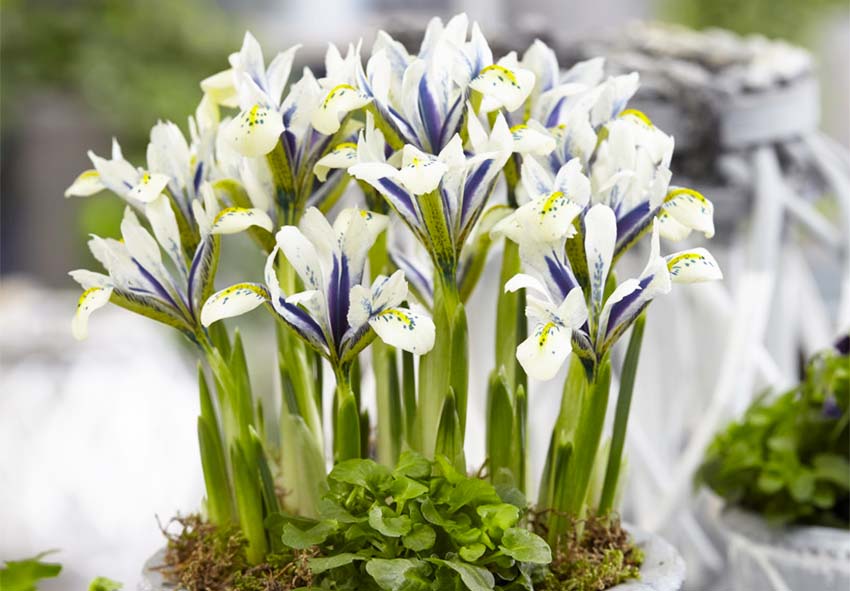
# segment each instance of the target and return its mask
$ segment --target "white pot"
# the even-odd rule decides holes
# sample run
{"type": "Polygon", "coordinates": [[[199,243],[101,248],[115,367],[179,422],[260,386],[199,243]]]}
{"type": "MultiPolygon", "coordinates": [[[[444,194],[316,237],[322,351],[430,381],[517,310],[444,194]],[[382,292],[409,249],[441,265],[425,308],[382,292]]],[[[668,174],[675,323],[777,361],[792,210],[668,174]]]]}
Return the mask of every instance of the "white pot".
{"type": "MultiPolygon", "coordinates": [[[[627,527],[638,546],[643,550],[645,559],[640,571],[641,575],[640,580],[631,581],[614,587],[608,591],[680,591],[685,579],[685,563],[677,551],[661,537],[632,527],[627,527]]],[[[164,549],[154,554],[144,565],[141,582],[138,587],[138,591],[164,591],[178,588],[164,581],[160,572],[152,569],[163,563],[164,549]]]]}
{"type": "Polygon", "coordinates": [[[850,531],[833,528],[804,526],[772,527],[758,515],[730,506],[720,513],[720,522],[727,546],[728,575],[735,591],[847,591],[850,587],[850,531]]]}

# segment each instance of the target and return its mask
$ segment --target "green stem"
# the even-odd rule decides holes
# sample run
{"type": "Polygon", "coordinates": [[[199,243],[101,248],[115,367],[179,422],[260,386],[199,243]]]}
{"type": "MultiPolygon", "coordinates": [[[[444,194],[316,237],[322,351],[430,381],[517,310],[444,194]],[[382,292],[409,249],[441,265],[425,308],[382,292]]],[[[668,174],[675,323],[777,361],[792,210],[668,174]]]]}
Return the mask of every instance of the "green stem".
{"type": "Polygon", "coordinates": [[[349,459],[361,457],[361,441],[360,414],[356,398],[351,386],[350,373],[350,367],[336,366],[335,373],[337,382],[336,389],[336,413],[334,447],[334,458],[336,463],[349,459]]]}
{"type": "Polygon", "coordinates": [[[612,510],[620,476],[622,457],[636,374],[643,337],[646,318],[644,312],[638,316],[634,324],[622,370],[620,386],[615,415],[611,444],[603,486],[598,509],[600,515],[605,514],[612,510]]]}
{"type": "Polygon", "coordinates": [[[582,407],[581,414],[575,432],[573,455],[570,462],[570,469],[567,481],[569,488],[565,497],[564,509],[570,516],[581,517],[584,513],[586,499],[593,467],[600,441],[607,409],[610,386],[610,361],[605,357],[596,367],[587,392],[587,398],[582,407]]]}
{"type": "MultiPolygon", "coordinates": [[[[516,358],[516,349],[525,335],[524,289],[511,293],[501,289],[497,301],[496,341],[495,345],[496,369],[504,368],[506,379],[513,393],[520,384],[527,387],[525,374],[516,358]]],[[[515,275],[520,272],[521,268],[518,245],[513,241],[505,240],[499,284],[503,286],[515,275]]]]}
{"type": "Polygon", "coordinates": [[[420,360],[418,414],[419,451],[429,458],[434,458],[437,435],[446,399],[450,387],[455,389],[455,405],[461,425],[465,425],[467,365],[465,336],[466,320],[455,279],[451,273],[441,274],[438,271],[435,275],[434,298],[434,321],[436,329],[434,349],[420,360]],[[452,344],[458,340],[457,347],[452,344]],[[465,416],[460,419],[460,412],[465,416]]]}

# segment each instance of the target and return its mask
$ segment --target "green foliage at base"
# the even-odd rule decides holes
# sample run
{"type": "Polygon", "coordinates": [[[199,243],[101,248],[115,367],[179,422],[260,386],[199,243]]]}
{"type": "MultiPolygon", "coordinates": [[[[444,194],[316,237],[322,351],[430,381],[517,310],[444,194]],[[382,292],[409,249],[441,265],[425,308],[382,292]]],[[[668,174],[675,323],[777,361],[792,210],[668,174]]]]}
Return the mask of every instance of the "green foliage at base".
{"type": "Polygon", "coordinates": [[[809,364],[804,382],[773,400],[764,394],[753,403],[741,420],[733,423],[712,442],[697,477],[697,482],[706,484],[729,503],[759,513],[773,523],[792,523],[850,527],[850,358],[828,351],[815,357],[809,364]]]}
{"type": "Polygon", "coordinates": [[[269,524],[273,530],[277,528],[285,545],[295,550],[317,550],[319,555],[308,560],[317,585],[324,589],[377,590],[395,591],[524,589],[531,591],[534,580],[541,580],[552,554],[546,542],[524,526],[525,500],[516,490],[495,488],[490,483],[458,472],[451,461],[441,457],[433,463],[418,454],[404,452],[394,471],[370,460],[350,460],[337,464],[329,476],[329,491],[320,503],[320,520],[281,516],[269,524]]]}

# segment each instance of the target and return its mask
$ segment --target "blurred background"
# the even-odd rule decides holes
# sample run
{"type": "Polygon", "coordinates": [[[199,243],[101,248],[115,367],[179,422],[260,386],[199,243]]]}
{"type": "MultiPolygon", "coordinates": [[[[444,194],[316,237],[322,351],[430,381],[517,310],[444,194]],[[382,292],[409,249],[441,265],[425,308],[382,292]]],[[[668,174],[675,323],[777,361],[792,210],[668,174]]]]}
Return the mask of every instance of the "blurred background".
{"type": "Polygon", "coordinates": [[[0,3],[2,78],[0,82],[0,425],[0,561],[19,558],[53,547],[66,572],[44,589],[79,589],[96,574],[123,580],[133,589],[143,559],[161,543],[155,516],[165,521],[178,511],[196,508],[203,490],[194,437],[196,406],[192,360],[171,332],[117,309],[105,309],[93,322],[92,338],[80,345],[72,341],[68,327],[79,292],[66,271],[92,265],[85,245],[87,233],[116,236],[123,205],[116,197],[65,200],[63,191],[88,164],[87,149],[107,155],[113,136],[119,139],[128,161],[143,163],[149,128],[159,119],[173,120],[184,128],[200,97],[199,80],[226,67],[227,54],[238,49],[247,28],[261,41],[267,59],[290,44],[302,43],[301,62],[319,67],[328,40],[342,45],[363,37],[367,49],[378,27],[416,31],[431,17],[466,11],[501,48],[520,48],[536,35],[568,45],[614,33],[636,20],[659,20],[697,28],[717,27],[787,40],[811,51],[820,88],[820,129],[845,149],[850,145],[850,7],[845,0],[602,0],[587,2],[556,0],[363,0],[347,2],[340,0],[138,0],[5,0],[0,3]]]}

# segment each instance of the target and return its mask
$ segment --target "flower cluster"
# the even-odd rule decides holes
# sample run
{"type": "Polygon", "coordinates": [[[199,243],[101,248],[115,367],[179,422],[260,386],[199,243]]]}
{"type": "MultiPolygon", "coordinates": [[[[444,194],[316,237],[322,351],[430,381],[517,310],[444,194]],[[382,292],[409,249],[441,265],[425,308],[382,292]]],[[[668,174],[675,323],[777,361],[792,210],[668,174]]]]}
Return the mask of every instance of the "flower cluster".
{"type": "MultiPolygon", "coordinates": [[[[561,408],[580,410],[576,416],[560,416],[553,432],[540,498],[551,543],[561,540],[571,516],[585,515],[606,414],[614,344],[632,327],[620,396],[599,511],[611,511],[619,476],[626,422],[647,305],[677,284],[721,279],[719,265],[703,247],[663,255],[661,240],[680,241],[694,232],[713,236],[713,204],[694,190],[670,186],[674,140],[626,104],[638,87],[637,74],[605,78],[602,60],[589,60],[562,71],[552,50],[538,40],[520,56],[514,51],[496,60],[479,27],[460,14],[446,23],[433,18],[416,55],[382,31],[364,64],[360,44],[327,50],[324,77],[318,78],[307,68],[290,83],[297,46],[277,54],[267,66],[258,41],[248,33],[226,69],[202,80],[203,97],[188,126],[188,137],[173,123],[161,122],[152,128],[145,169],[128,163],[115,141],[111,160],[89,153],[94,168],[76,178],[65,195],[87,197],[107,188],[128,203],[119,240],[92,236],[89,248],[108,273],[79,270],[70,273],[84,289],[72,324],[75,337],[84,338],[90,313],[110,302],[177,328],[201,349],[219,399],[214,405],[202,371],[199,438],[211,520],[241,526],[250,562],[259,562],[269,549],[269,518],[282,509],[310,516],[321,514],[316,503],[326,485],[325,438],[331,430],[336,462],[370,456],[369,415],[361,400],[363,370],[373,372],[378,412],[377,459],[392,466],[406,448],[465,473],[464,441],[470,392],[465,302],[488,260],[488,249],[505,237],[497,314],[496,365],[487,390],[489,467],[492,481],[526,487],[527,379],[550,380],[572,355],[561,408]],[[242,341],[220,322],[263,306],[277,319],[277,357],[282,399],[277,442],[268,439],[261,404],[253,398],[242,341]],[[216,292],[214,285],[223,234],[248,233],[266,262],[262,281],[243,281],[216,292]],[[617,278],[617,261],[647,237],[649,259],[637,278],[617,278]],[[406,228],[431,260],[423,269],[387,237],[388,229],[406,228]],[[323,364],[330,363],[336,382],[332,428],[323,422],[323,364]],[[365,200],[338,207],[352,178],[365,200]],[[270,458],[279,458],[280,470],[270,470],[270,458]],[[370,363],[359,363],[372,343],[370,363]],[[290,492],[278,499],[278,484],[290,492]]],[[[471,539],[455,563],[491,578],[483,544],[471,539]]]]}

